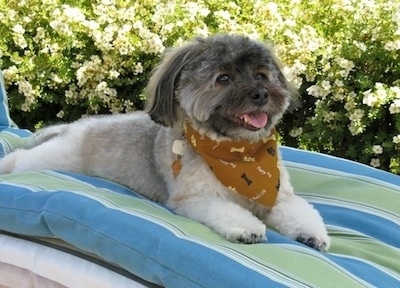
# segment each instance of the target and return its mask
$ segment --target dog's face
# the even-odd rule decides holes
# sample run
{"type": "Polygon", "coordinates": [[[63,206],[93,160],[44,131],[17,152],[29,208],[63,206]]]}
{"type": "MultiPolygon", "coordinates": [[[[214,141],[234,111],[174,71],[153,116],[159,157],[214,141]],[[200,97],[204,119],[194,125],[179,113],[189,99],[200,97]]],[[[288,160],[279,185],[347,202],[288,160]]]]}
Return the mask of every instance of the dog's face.
{"type": "Polygon", "coordinates": [[[226,35],[219,35],[203,39],[199,39],[185,46],[171,51],[157,69],[150,80],[147,92],[149,97],[148,108],[150,114],[153,119],[167,126],[182,125],[182,119],[189,118],[195,128],[213,138],[226,137],[237,140],[246,140],[255,141],[268,135],[289,105],[293,91],[289,86],[279,68],[271,50],[262,44],[242,36],[226,35]]]}

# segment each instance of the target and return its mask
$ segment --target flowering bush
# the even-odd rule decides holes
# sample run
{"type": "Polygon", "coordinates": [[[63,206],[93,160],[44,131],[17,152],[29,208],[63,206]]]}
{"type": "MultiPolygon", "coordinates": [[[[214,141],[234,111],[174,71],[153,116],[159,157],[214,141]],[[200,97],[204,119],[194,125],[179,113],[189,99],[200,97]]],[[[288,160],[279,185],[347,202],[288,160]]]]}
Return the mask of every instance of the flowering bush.
{"type": "Polygon", "coordinates": [[[218,32],[243,33],[253,38],[271,41],[283,62],[285,75],[299,88],[301,107],[286,116],[279,128],[284,144],[328,153],[356,160],[400,174],[400,58],[400,1],[368,0],[285,1],[243,0],[230,1],[204,0],[195,1],[179,0],[174,1],[158,0],[134,1],[114,0],[77,1],[73,0],[24,0],[26,1],[0,1],[0,67],[4,72],[9,94],[13,118],[21,125],[32,129],[36,125],[57,120],[72,121],[85,114],[125,112],[141,108],[143,97],[142,91],[151,70],[166,47],[178,45],[196,35],[205,36],[218,32]]]}
{"type": "Polygon", "coordinates": [[[400,16],[400,1],[365,1],[333,1],[324,6],[310,5],[296,14],[295,23],[306,23],[308,31],[305,35],[307,40],[301,39],[302,32],[293,29],[283,34],[289,37],[279,50],[286,62],[286,72],[300,87],[302,106],[297,112],[287,117],[292,126],[282,125],[285,144],[328,153],[352,159],[400,174],[400,16]]]}

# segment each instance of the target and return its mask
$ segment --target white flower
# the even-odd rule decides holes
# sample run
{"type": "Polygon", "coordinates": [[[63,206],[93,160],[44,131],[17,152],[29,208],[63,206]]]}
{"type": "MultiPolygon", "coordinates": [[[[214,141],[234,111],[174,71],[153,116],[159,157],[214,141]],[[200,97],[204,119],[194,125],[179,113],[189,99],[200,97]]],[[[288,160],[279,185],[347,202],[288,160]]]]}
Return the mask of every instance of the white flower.
{"type": "Polygon", "coordinates": [[[65,17],[69,18],[70,21],[83,22],[85,21],[85,16],[80,9],[75,7],[71,7],[67,5],[63,5],[65,17]]]}
{"type": "Polygon", "coordinates": [[[115,1],[113,0],[101,0],[101,4],[105,6],[110,6],[115,5],[115,1]]]}
{"type": "Polygon", "coordinates": [[[309,87],[306,90],[308,93],[310,95],[318,98],[324,96],[325,94],[325,93],[324,89],[317,85],[313,85],[309,87]]]}
{"type": "Polygon", "coordinates": [[[8,68],[3,70],[3,75],[6,81],[13,82],[16,77],[16,75],[18,72],[18,68],[14,65],[8,68]]]}
{"type": "Polygon", "coordinates": [[[355,92],[351,91],[345,98],[346,98],[346,102],[344,106],[345,110],[350,111],[355,109],[356,105],[355,101],[355,97],[357,96],[355,92]]]}
{"type": "Polygon", "coordinates": [[[375,92],[379,102],[381,103],[382,102],[386,99],[387,95],[387,93],[383,85],[383,84],[378,82],[378,83],[375,84],[376,92],[375,92]]]}
{"type": "Polygon", "coordinates": [[[380,167],[380,160],[376,158],[372,158],[370,164],[370,166],[375,167],[375,168],[380,167]]]}
{"type": "Polygon", "coordinates": [[[362,119],[364,115],[364,111],[361,109],[354,109],[353,113],[350,113],[349,117],[349,121],[350,120],[354,122],[358,121],[362,119]]]}
{"type": "Polygon", "coordinates": [[[400,50],[400,40],[396,40],[394,41],[390,41],[386,43],[385,42],[384,48],[385,50],[392,51],[400,50]]]}
{"type": "Polygon", "coordinates": [[[400,113],[400,99],[395,99],[391,105],[390,104],[389,110],[391,114],[393,114],[400,113]]]}
{"type": "Polygon", "coordinates": [[[21,103],[21,111],[25,112],[29,112],[30,110],[30,108],[28,104],[27,103],[23,103],[22,105],[21,103]]]}
{"type": "Polygon", "coordinates": [[[224,10],[218,10],[220,11],[216,11],[215,10],[214,15],[219,17],[225,20],[230,20],[231,16],[229,12],[224,10]]]}
{"type": "Polygon", "coordinates": [[[390,90],[395,94],[395,98],[399,98],[400,100],[400,87],[398,86],[393,86],[395,87],[390,87],[390,90]]]}
{"type": "Polygon", "coordinates": [[[373,93],[371,89],[364,92],[363,93],[364,95],[363,100],[363,104],[365,104],[371,107],[376,107],[384,103],[387,97],[387,93],[385,89],[384,88],[382,83],[376,83],[375,86],[375,93],[374,91],[373,93]]]}
{"type": "Polygon", "coordinates": [[[63,118],[65,113],[63,112],[65,111],[61,110],[56,114],[56,118],[57,117],[61,119],[63,118]]]}
{"type": "Polygon", "coordinates": [[[27,81],[25,80],[20,80],[22,81],[18,81],[18,89],[19,93],[23,94],[27,98],[29,98],[33,96],[33,88],[31,84],[27,81]]]}
{"type": "Polygon", "coordinates": [[[381,145],[373,145],[372,150],[373,153],[376,154],[381,154],[383,153],[383,149],[381,145]]]}
{"type": "Polygon", "coordinates": [[[22,25],[18,24],[16,25],[12,28],[13,32],[17,33],[15,34],[23,35],[25,32],[25,30],[22,25]]]}
{"type": "Polygon", "coordinates": [[[329,111],[330,112],[325,111],[324,113],[323,111],[323,121],[328,123],[334,120],[335,120],[335,118],[337,114],[337,112],[329,111]]]}
{"type": "Polygon", "coordinates": [[[396,144],[400,144],[400,134],[398,134],[398,135],[393,137],[393,143],[396,144]]]}
{"type": "Polygon", "coordinates": [[[209,31],[207,26],[205,24],[203,27],[199,27],[194,29],[195,34],[201,37],[206,37],[210,35],[210,31],[209,31]]]}
{"type": "Polygon", "coordinates": [[[134,69],[134,75],[137,75],[143,73],[143,67],[141,62],[139,62],[135,64],[134,69]]]}
{"type": "Polygon", "coordinates": [[[330,92],[331,86],[331,85],[329,81],[325,80],[326,81],[322,81],[321,85],[323,89],[327,92],[330,92]]]}
{"type": "Polygon", "coordinates": [[[340,57],[336,59],[336,61],[340,67],[346,69],[350,70],[354,68],[355,66],[355,65],[352,61],[342,58],[341,59],[340,57]]]}
{"type": "Polygon", "coordinates": [[[99,22],[98,24],[96,21],[90,20],[89,21],[87,20],[83,22],[84,25],[91,30],[96,30],[100,28],[99,22]]]}
{"type": "Polygon", "coordinates": [[[303,131],[303,128],[301,127],[297,128],[293,128],[289,133],[290,136],[294,138],[295,138],[301,135],[303,131]]]}
{"type": "Polygon", "coordinates": [[[36,34],[33,39],[37,44],[40,40],[41,40],[45,38],[45,29],[42,27],[38,27],[36,30],[36,34]]]}
{"type": "Polygon", "coordinates": [[[126,112],[131,112],[135,110],[134,103],[132,101],[128,100],[124,100],[123,107],[124,105],[125,111],[126,112]]]}
{"type": "Polygon", "coordinates": [[[328,62],[326,63],[325,64],[322,70],[324,71],[322,72],[326,72],[329,71],[332,67],[330,63],[328,62]]]}
{"type": "Polygon", "coordinates": [[[50,76],[52,81],[59,84],[63,82],[63,80],[56,74],[55,73],[51,73],[51,74],[50,76]]]}
{"type": "Polygon", "coordinates": [[[17,44],[21,49],[25,49],[28,45],[25,39],[22,35],[16,35],[18,36],[14,36],[13,39],[16,45],[17,44]]]}
{"type": "Polygon", "coordinates": [[[320,44],[316,41],[309,40],[307,44],[307,50],[312,51],[316,51],[320,46],[320,44]]]}
{"type": "Polygon", "coordinates": [[[54,29],[57,32],[61,34],[63,34],[67,36],[72,36],[73,34],[72,30],[70,28],[66,22],[62,22],[64,21],[59,19],[58,20],[54,20],[49,22],[50,27],[54,29]]]}
{"type": "Polygon", "coordinates": [[[108,86],[106,82],[104,81],[101,82],[96,86],[95,91],[100,92],[105,90],[108,86]]]}
{"type": "Polygon", "coordinates": [[[278,4],[277,4],[273,2],[267,2],[269,3],[265,4],[266,9],[268,9],[272,16],[273,15],[280,13],[278,11],[278,4]]]}
{"type": "Polygon", "coordinates": [[[109,96],[111,97],[115,97],[117,96],[117,92],[116,89],[107,87],[107,88],[104,89],[104,94],[109,96]]]}
{"type": "Polygon", "coordinates": [[[307,68],[306,65],[303,64],[300,60],[296,59],[293,64],[291,68],[291,70],[292,68],[295,74],[300,74],[305,72],[307,68]]]}
{"type": "Polygon", "coordinates": [[[350,71],[352,71],[355,66],[355,65],[352,61],[339,57],[337,58],[336,59],[336,63],[344,70],[339,71],[339,76],[340,74],[343,78],[347,78],[348,74],[349,76],[350,71]]]}
{"type": "Polygon", "coordinates": [[[356,122],[351,122],[349,126],[349,130],[350,132],[353,136],[358,135],[361,133],[363,133],[365,130],[365,125],[361,125],[360,123],[356,122]]]}
{"type": "Polygon", "coordinates": [[[353,41],[353,44],[358,48],[364,52],[367,50],[367,47],[364,43],[356,41],[353,41]]]}
{"type": "Polygon", "coordinates": [[[120,73],[118,71],[112,70],[110,71],[109,72],[109,77],[112,79],[117,79],[119,77],[120,73]]]}
{"type": "Polygon", "coordinates": [[[342,81],[338,79],[336,79],[335,82],[334,82],[337,87],[343,87],[344,85],[343,81],[342,81]]]}
{"type": "Polygon", "coordinates": [[[119,48],[119,53],[122,55],[128,55],[129,53],[129,48],[127,46],[123,46],[119,48]]]}

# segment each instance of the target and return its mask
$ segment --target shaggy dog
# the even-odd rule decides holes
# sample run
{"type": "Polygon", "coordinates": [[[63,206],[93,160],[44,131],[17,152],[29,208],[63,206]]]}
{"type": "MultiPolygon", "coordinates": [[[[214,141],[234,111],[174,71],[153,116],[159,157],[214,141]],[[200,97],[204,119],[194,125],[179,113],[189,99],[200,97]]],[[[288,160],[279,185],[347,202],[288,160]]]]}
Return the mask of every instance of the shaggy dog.
{"type": "Polygon", "coordinates": [[[265,240],[267,225],[284,235],[319,250],[327,250],[330,245],[330,239],[320,215],[310,204],[300,197],[295,195],[286,170],[279,158],[274,127],[290,104],[294,92],[285,79],[271,50],[263,44],[242,36],[221,34],[202,39],[197,39],[181,47],[170,50],[153,73],[146,90],[148,99],[146,112],[136,112],[131,114],[89,117],[70,124],[48,127],[36,134],[34,146],[12,152],[0,161],[0,174],[29,170],[52,169],[71,171],[106,178],[129,187],[148,198],[165,204],[178,214],[191,218],[206,225],[233,242],[256,243],[265,240]]]}

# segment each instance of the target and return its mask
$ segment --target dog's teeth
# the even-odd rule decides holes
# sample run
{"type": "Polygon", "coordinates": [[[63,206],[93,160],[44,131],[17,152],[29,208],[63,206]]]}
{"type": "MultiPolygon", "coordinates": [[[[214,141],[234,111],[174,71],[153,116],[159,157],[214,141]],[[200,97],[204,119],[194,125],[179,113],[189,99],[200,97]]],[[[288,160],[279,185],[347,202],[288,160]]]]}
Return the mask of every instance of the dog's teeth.
{"type": "Polygon", "coordinates": [[[242,115],[241,118],[244,123],[249,124],[250,120],[248,116],[246,115],[242,115]]]}

